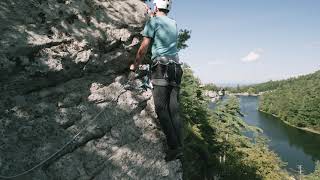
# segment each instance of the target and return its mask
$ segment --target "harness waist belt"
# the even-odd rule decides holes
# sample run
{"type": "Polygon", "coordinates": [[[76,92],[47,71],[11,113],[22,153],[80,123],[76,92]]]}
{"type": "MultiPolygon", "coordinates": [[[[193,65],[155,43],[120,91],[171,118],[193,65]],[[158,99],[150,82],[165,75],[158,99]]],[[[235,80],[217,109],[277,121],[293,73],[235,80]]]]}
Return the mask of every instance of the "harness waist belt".
{"type": "Polygon", "coordinates": [[[173,63],[181,65],[182,63],[179,62],[179,56],[177,55],[175,56],[164,56],[156,57],[154,60],[154,66],[158,64],[168,65],[169,64],[173,63]]]}
{"type": "Polygon", "coordinates": [[[160,64],[165,66],[165,70],[163,78],[153,79],[152,80],[152,84],[156,86],[170,86],[179,87],[179,85],[175,82],[177,78],[177,67],[181,68],[182,63],[179,62],[179,56],[177,55],[175,56],[162,56],[158,57],[153,60],[152,69],[153,69],[158,65],[160,64]],[[173,67],[173,73],[170,75],[174,77],[169,78],[169,66],[170,66],[171,71],[173,67]]]}

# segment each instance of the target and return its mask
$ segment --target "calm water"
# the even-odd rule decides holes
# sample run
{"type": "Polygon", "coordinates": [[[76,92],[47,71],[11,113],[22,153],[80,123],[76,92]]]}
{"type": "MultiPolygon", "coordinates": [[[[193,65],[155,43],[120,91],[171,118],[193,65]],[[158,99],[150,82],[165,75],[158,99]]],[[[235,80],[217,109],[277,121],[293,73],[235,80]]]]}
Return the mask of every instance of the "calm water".
{"type": "Polygon", "coordinates": [[[259,101],[257,97],[252,97],[240,96],[240,102],[241,112],[245,114],[243,118],[246,123],[250,125],[256,126],[262,129],[265,136],[270,140],[269,145],[271,150],[278,154],[278,155],[283,161],[288,163],[287,169],[290,171],[291,169],[297,170],[297,165],[303,165],[305,173],[313,172],[315,167],[315,161],[320,159],[320,135],[318,135],[307,132],[291,127],[274,117],[258,111],[258,101],[259,101]]]}

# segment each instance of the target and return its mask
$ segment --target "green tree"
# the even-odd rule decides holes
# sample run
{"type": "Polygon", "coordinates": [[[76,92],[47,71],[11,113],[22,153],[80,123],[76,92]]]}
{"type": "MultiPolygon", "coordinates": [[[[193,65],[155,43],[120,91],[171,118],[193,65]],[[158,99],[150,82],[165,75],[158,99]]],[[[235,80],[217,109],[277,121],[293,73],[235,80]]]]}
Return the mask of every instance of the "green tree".
{"type": "MultiPolygon", "coordinates": [[[[259,109],[263,111],[277,116],[281,119],[288,122],[293,125],[300,127],[305,127],[320,131],[320,110],[320,71],[315,72],[315,73],[290,79],[277,82],[272,82],[264,83],[263,86],[275,87],[274,83],[278,84],[277,88],[267,93],[264,93],[260,100],[259,109]]],[[[255,86],[258,87],[259,85],[255,86]]]]}
{"type": "Polygon", "coordinates": [[[191,30],[183,29],[182,28],[179,32],[178,41],[177,46],[178,50],[186,49],[188,46],[186,42],[191,38],[191,30]]]}
{"type": "Polygon", "coordinates": [[[184,179],[212,179],[218,175],[226,180],[241,179],[259,180],[263,179],[268,180],[279,180],[288,179],[287,173],[281,169],[282,164],[278,157],[273,152],[269,151],[265,141],[261,138],[257,139],[255,144],[242,135],[242,130],[247,129],[257,131],[257,129],[246,125],[242,119],[238,116],[240,111],[239,100],[235,97],[230,97],[228,101],[222,104],[214,111],[208,109],[208,102],[201,92],[204,88],[200,88],[200,80],[194,76],[190,66],[184,66],[184,71],[183,80],[181,86],[181,105],[185,128],[184,145],[185,143],[183,163],[184,179]],[[224,163],[220,161],[224,154],[227,160],[224,163]]]}
{"type": "Polygon", "coordinates": [[[252,87],[251,87],[246,91],[251,95],[256,93],[256,90],[252,87]]]}
{"type": "Polygon", "coordinates": [[[207,83],[209,84],[205,84],[203,88],[204,88],[204,90],[214,91],[218,91],[221,89],[219,87],[212,83],[207,83]]]}

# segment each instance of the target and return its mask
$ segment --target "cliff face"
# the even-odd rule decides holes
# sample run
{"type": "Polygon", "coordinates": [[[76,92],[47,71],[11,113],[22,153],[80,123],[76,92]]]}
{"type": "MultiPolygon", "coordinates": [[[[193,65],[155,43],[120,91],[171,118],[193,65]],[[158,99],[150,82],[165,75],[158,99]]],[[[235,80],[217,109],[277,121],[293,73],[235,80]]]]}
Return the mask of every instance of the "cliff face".
{"type": "MultiPolygon", "coordinates": [[[[19,1],[4,0],[0,2],[0,145],[0,176],[12,176],[25,171],[43,162],[40,167],[14,179],[50,179],[54,180],[61,179],[66,180],[85,179],[181,179],[182,173],[180,161],[176,161],[168,163],[164,162],[165,139],[157,120],[150,91],[129,90],[125,87],[128,81],[128,64],[132,61],[141,37],[140,32],[146,19],[144,3],[138,0],[37,0],[19,1]]],[[[137,80],[132,84],[140,84],[137,80]]]]}

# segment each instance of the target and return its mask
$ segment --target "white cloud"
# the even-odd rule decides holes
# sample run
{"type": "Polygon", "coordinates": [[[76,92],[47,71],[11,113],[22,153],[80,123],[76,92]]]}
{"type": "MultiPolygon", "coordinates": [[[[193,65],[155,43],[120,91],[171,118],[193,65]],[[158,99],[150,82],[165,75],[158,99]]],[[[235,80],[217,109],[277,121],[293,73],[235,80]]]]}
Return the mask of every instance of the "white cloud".
{"type": "Polygon", "coordinates": [[[248,55],[247,55],[241,59],[243,62],[254,62],[260,59],[262,55],[263,51],[264,50],[260,48],[255,50],[254,50],[248,53],[248,55]]]}

